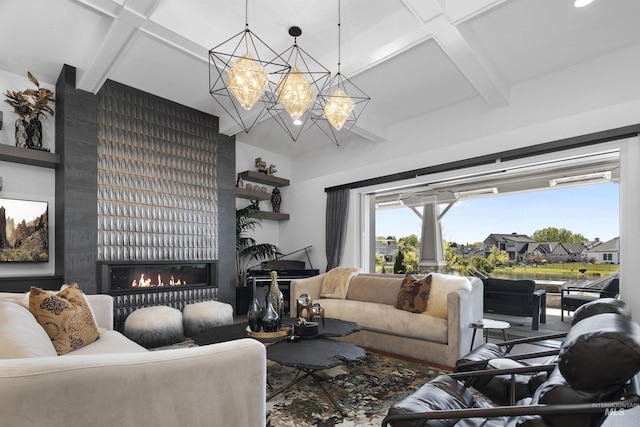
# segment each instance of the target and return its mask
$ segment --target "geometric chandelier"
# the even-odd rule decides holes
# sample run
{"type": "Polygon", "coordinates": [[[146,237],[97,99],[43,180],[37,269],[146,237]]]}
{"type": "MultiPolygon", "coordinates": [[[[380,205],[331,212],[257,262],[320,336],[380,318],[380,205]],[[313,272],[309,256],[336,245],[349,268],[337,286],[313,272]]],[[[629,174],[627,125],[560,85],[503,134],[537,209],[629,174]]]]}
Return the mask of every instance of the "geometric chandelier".
{"type": "Polygon", "coordinates": [[[246,133],[266,114],[269,102],[277,102],[279,95],[269,92],[279,80],[289,72],[290,66],[280,56],[249,29],[245,1],[245,29],[209,51],[209,93],[214,99],[246,133]]]}
{"type": "Polygon", "coordinates": [[[321,113],[312,115],[312,122],[319,127],[338,147],[360,117],[371,98],[356,85],[341,73],[341,33],[340,0],[338,2],[338,70],[325,89],[318,97],[319,106],[321,113]]]}
{"type": "Polygon", "coordinates": [[[313,124],[308,120],[313,111],[317,109],[317,97],[325,87],[329,80],[330,71],[312,57],[297,44],[297,38],[302,34],[302,30],[296,26],[291,26],[288,33],[294,38],[294,44],[280,55],[291,67],[290,71],[280,79],[275,89],[270,92],[278,97],[273,97],[268,107],[268,112],[293,140],[297,141],[298,137],[313,124]]]}

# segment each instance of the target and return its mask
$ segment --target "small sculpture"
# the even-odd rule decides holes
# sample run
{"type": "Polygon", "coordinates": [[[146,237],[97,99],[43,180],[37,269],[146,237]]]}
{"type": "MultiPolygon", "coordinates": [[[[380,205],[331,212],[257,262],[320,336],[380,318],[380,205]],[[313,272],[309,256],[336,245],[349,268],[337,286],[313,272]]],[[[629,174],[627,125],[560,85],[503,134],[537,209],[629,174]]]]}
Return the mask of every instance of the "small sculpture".
{"type": "Polygon", "coordinates": [[[267,174],[268,171],[267,166],[265,161],[264,161],[259,157],[255,159],[255,168],[256,166],[258,172],[267,174]]]}
{"type": "Polygon", "coordinates": [[[277,173],[276,165],[271,163],[268,169],[268,175],[274,175],[276,171],[277,173]]]}

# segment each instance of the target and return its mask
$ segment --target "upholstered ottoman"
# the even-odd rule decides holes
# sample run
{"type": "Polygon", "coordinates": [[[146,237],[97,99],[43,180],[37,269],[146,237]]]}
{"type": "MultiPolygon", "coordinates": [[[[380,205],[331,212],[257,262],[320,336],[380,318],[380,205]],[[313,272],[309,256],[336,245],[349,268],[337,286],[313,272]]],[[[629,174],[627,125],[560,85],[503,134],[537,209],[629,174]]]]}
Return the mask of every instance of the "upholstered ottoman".
{"type": "Polygon", "coordinates": [[[137,309],[126,318],[124,328],[124,335],[130,339],[147,348],[159,347],[176,343],[184,340],[184,335],[182,313],[177,309],[167,306],[155,306],[137,309]]]}
{"type": "Polygon", "coordinates": [[[217,301],[207,301],[186,305],[183,310],[183,324],[185,336],[192,337],[206,330],[218,326],[233,324],[233,307],[229,304],[217,301]]]}

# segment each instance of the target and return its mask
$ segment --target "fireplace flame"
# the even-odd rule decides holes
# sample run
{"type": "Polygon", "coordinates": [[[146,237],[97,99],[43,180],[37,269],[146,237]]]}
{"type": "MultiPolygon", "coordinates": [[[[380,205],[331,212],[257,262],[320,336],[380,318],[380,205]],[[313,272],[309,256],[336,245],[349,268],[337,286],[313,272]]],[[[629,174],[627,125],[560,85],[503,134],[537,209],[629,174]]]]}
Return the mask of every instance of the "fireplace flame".
{"type": "Polygon", "coordinates": [[[140,287],[138,288],[155,287],[178,286],[186,285],[188,283],[185,281],[180,279],[176,280],[172,274],[168,283],[164,283],[162,279],[161,274],[158,273],[157,282],[152,282],[152,279],[146,278],[144,274],[141,274],[139,280],[133,280],[131,287],[140,287]]]}

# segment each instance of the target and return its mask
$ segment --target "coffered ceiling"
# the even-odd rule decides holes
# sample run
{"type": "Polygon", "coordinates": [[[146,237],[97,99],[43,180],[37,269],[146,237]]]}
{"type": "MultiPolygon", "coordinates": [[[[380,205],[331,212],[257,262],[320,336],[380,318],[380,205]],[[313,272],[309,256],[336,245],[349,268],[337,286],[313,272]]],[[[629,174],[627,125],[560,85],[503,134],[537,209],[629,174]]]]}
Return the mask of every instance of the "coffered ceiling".
{"type": "MultiPolygon", "coordinates": [[[[356,138],[364,138],[372,144],[385,143],[390,125],[477,98],[490,110],[509,105],[511,88],[521,83],[640,43],[640,0],[599,0],[581,9],[574,8],[571,0],[342,0],[342,72],[373,99],[353,130],[356,138]]],[[[0,6],[2,47],[0,51],[0,69],[23,75],[28,69],[42,81],[54,83],[64,63],[78,69],[78,88],[96,93],[108,78],[221,117],[221,133],[232,134],[242,132],[208,94],[209,63],[208,50],[244,29],[246,12],[250,29],[278,52],[286,50],[293,42],[286,30],[293,25],[301,27],[303,34],[298,39],[299,46],[332,71],[336,72],[338,55],[338,0],[249,0],[247,9],[243,0],[2,0],[0,6]]],[[[294,155],[321,148],[331,143],[314,131],[306,133],[294,144],[272,119],[266,119],[241,140],[283,154],[294,155]]]]}

